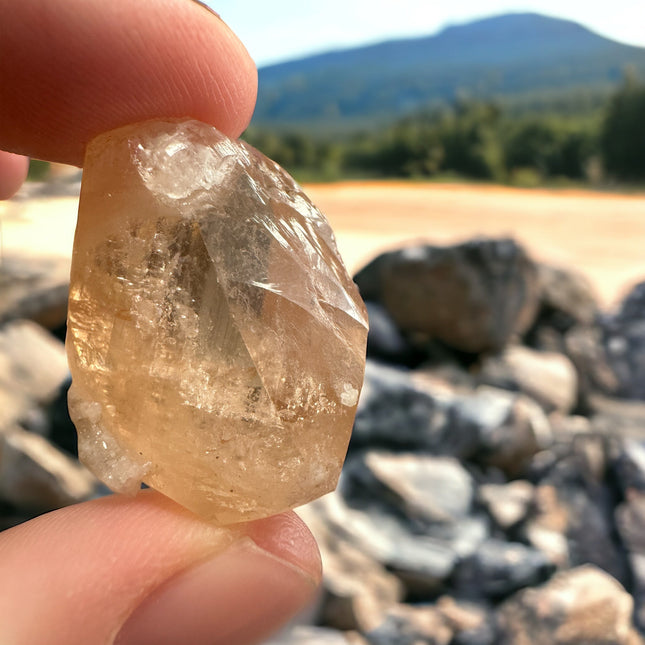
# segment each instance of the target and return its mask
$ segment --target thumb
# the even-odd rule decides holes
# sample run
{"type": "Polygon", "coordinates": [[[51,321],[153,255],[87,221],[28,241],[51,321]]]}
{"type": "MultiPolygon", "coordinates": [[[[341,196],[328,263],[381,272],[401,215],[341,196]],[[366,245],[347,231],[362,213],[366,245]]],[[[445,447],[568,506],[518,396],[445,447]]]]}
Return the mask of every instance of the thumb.
{"type": "Polygon", "coordinates": [[[179,643],[240,645],[254,643],[274,631],[310,601],[320,576],[320,559],[313,537],[295,514],[291,513],[222,529],[206,523],[154,491],[145,491],[133,499],[113,496],[52,512],[0,534],[0,642],[18,645],[175,645],[179,643]]]}

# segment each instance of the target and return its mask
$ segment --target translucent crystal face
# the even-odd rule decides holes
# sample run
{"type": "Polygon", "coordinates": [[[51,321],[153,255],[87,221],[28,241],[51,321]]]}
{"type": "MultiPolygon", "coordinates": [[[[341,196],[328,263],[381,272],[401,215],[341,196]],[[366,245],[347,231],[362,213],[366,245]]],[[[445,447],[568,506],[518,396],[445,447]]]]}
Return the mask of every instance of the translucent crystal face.
{"type": "Polygon", "coordinates": [[[134,493],[143,481],[201,515],[226,523],[263,517],[304,503],[335,488],[345,454],[363,376],[367,321],[363,304],[340,259],[329,224],[282,168],[242,143],[231,141],[212,127],[194,121],[151,122],[125,127],[96,138],[87,149],[72,269],[68,329],[68,353],[73,379],[69,409],[78,430],[80,458],[114,491],[134,493]]]}

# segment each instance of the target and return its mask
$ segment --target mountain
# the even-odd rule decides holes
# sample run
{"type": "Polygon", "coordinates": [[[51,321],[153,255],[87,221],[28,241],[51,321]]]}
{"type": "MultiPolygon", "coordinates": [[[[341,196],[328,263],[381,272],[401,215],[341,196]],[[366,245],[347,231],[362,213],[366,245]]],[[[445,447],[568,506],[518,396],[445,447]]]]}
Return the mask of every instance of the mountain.
{"type": "Polygon", "coordinates": [[[259,97],[253,123],[260,125],[305,125],[322,127],[373,122],[398,116],[442,102],[451,101],[464,92],[473,97],[517,97],[541,94],[557,97],[576,90],[608,92],[620,79],[628,66],[645,73],[645,48],[625,45],[600,36],[574,22],[531,13],[502,15],[447,28],[435,36],[391,41],[358,48],[330,52],[265,67],[259,70],[259,97]]]}

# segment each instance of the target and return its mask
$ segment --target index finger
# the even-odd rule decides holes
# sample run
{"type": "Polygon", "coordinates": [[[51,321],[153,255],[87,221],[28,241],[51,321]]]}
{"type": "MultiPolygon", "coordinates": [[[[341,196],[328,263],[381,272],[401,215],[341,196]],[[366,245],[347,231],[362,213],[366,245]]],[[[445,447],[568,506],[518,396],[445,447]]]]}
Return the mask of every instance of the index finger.
{"type": "Polygon", "coordinates": [[[157,117],[190,117],[212,124],[229,136],[238,137],[250,120],[256,98],[257,74],[254,64],[243,45],[219,17],[198,3],[187,0],[63,0],[0,0],[0,149],[53,161],[82,166],[85,144],[96,135],[122,125],[157,117]]]}

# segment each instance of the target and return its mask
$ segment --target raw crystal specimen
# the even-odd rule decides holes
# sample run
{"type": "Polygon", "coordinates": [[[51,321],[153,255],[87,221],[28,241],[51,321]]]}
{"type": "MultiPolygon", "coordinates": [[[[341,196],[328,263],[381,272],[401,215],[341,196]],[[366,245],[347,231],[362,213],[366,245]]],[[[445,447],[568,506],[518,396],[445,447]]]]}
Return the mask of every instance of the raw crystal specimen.
{"type": "Polygon", "coordinates": [[[78,430],[80,458],[114,491],[134,494],[142,481],[199,514],[223,524],[263,517],[304,503],[335,488],[346,450],[363,376],[367,323],[365,308],[339,256],[330,226],[290,176],[274,163],[244,143],[231,141],[212,127],[195,121],[153,121],[117,129],[93,139],[87,150],[72,267],[67,344],[73,383],[69,396],[70,412],[78,430]]]}

